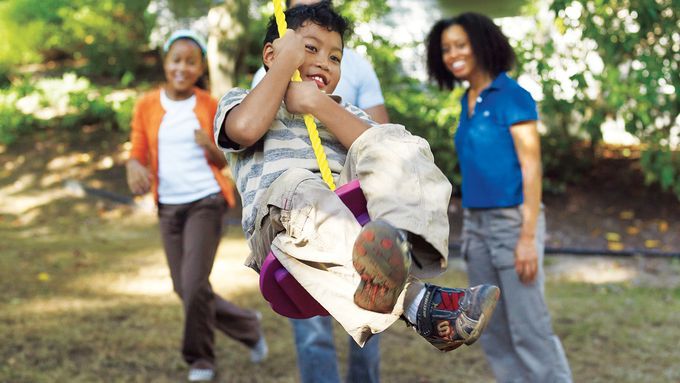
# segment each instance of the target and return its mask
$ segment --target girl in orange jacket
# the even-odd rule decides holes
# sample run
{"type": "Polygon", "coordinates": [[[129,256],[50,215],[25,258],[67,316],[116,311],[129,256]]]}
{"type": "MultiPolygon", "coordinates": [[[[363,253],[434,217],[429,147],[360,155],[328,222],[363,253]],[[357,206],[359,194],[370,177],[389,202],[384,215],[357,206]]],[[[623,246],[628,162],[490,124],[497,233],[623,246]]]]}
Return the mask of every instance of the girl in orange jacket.
{"type": "Polygon", "coordinates": [[[215,377],[214,327],[251,348],[251,361],[258,362],[266,358],[267,348],[261,328],[259,313],[237,307],[214,293],[208,279],[220,239],[223,216],[227,208],[235,205],[233,185],[220,171],[228,162],[215,145],[211,129],[218,104],[208,93],[195,86],[205,72],[206,46],[202,38],[190,30],[179,30],[172,34],[164,46],[163,64],[166,82],[163,86],[142,96],[135,106],[131,136],[132,147],[127,167],[127,179],[130,190],[136,195],[152,191],[157,205],[162,238],[174,289],[183,302],[185,315],[182,356],[190,366],[188,380],[193,381],[210,381],[215,377]]]}

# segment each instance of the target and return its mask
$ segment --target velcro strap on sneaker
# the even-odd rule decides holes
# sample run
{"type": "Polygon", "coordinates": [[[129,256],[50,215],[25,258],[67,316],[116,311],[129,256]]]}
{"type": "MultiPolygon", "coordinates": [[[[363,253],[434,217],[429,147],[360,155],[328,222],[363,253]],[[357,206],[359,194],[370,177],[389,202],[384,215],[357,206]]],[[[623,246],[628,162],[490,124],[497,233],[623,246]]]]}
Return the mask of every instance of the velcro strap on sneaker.
{"type": "Polygon", "coordinates": [[[431,309],[432,304],[432,300],[436,291],[436,287],[432,285],[425,283],[425,292],[423,297],[419,305],[416,318],[417,319],[416,328],[421,335],[426,336],[431,336],[434,331],[434,327],[432,321],[428,320],[429,313],[431,309]]]}

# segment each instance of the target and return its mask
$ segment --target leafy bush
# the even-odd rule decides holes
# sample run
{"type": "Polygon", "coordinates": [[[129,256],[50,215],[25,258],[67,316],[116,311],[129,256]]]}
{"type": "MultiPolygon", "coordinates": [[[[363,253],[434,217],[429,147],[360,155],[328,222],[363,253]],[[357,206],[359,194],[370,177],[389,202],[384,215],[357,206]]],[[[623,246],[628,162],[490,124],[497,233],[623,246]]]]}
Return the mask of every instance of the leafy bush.
{"type": "Polygon", "coordinates": [[[130,124],[132,120],[134,110],[134,106],[136,101],[136,97],[132,96],[128,96],[121,99],[120,97],[114,98],[110,100],[110,104],[115,114],[115,121],[117,128],[123,131],[130,131],[130,124]]]}
{"type": "Polygon", "coordinates": [[[140,54],[144,49],[154,19],[145,12],[150,0],[14,0],[0,3],[0,31],[5,38],[0,53],[0,61],[16,65],[41,62],[61,58],[85,59],[84,73],[96,75],[109,75],[120,76],[128,70],[134,70],[141,64],[142,58],[140,54]]]}
{"type": "Polygon", "coordinates": [[[86,124],[99,124],[102,128],[128,130],[136,94],[134,91],[118,91],[107,88],[96,88],[85,78],[69,73],[60,78],[48,78],[37,80],[26,78],[17,81],[10,87],[0,92],[0,143],[11,144],[20,136],[38,129],[79,129],[86,124]]]}
{"type": "Polygon", "coordinates": [[[12,97],[0,98],[0,144],[8,145],[13,143],[19,135],[32,130],[37,123],[36,119],[32,115],[22,113],[13,106],[12,97]]]}
{"type": "MultiPolygon", "coordinates": [[[[587,0],[554,0],[551,5],[548,20],[536,18],[537,27],[532,35],[516,44],[523,67],[542,85],[544,98],[540,106],[551,137],[558,140],[557,147],[568,148],[571,141],[585,139],[591,142],[590,161],[602,137],[601,126],[607,119],[624,121],[625,129],[640,140],[643,151],[640,163],[648,183],[656,183],[680,197],[680,176],[677,151],[680,107],[678,96],[680,87],[678,42],[680,38],[677,0],[643,0],[635,2],[594,2],[587,0]]],[[[585,160],[572,154],[571,161],[549,161],[563,180],[571,176],[585,160]]]]}

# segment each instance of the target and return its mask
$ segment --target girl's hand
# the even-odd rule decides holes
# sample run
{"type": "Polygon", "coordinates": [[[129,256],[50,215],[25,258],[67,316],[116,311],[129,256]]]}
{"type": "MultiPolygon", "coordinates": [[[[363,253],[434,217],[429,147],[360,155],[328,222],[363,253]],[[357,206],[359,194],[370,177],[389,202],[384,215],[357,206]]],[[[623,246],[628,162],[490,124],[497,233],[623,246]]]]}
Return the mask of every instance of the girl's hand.
{"type": "Polygon", "coordinates": [[[314,109],[320,97],[326,97],[325,93],[320,90],[314,81],[303,81],[301,82],[291,82],[289,85],[285,95],[284,100],[287,109],[290,113],[297,114],[314,114],[314,109]]]}
{"type": "Polygon", "coordinates": [[[141,165],[136,159],[130,159],[126,165],[127,181],[130,189],[133,194],[138,195],[144,194],[150,190],[151,184],[151,174],[145,166],[141,165]]]}
{"type": "Polygon", "coordinates": [[[195,129],[194,134],[195,142],[201,147],[205,149],[208,149],[211,145],[212,147],[213,143],[211,139],[206,132],[201,129],[195,129]]]}
{"type": "Polygon", "coordinates": [[[530,237],[520,236],[515,251],[515,268],[520,280],[525,284],[529,284],[534,282],[538,269],[538,255],[534,238],[530,237]]]}
{"type": "Polygon", "coordinates": [[[304,42],[302,36],[289,28],[283,38],[275,39],[272,44],[274,51],[274,65],[282,63],[289,65],[294,69],[298,68],[304,63],[305,55],[306,55],[304,42]]]}

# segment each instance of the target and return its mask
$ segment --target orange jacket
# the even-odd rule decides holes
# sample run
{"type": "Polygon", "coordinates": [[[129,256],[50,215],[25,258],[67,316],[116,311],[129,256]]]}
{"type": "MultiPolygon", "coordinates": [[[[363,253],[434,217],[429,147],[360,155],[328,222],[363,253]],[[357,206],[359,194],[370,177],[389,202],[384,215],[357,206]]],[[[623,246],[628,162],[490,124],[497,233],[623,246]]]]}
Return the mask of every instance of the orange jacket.
{"type": "MultiPolygon", "coordinates": [[[[132,148],[129,157],[138,160],[142,165],[151,167],[152,179],[152,189],[156,203],[158,203],[158,134],[161,122],[165,112],[161,105],[160,98],[160,88],[145,94],[136,102],[131,127],[131,138],[132,148]]],[[[194,87],[194,92],[196,96],[196,105],[194,111],[201,127],[214,141],[213,122],[217,107],[217,102],[205,91],[194,87]]],[[[219,167],[205,157],[220,187],[229,207],[234,207],[236,203],[233,184],[230,179],[223,175],[219,167]]]]}

